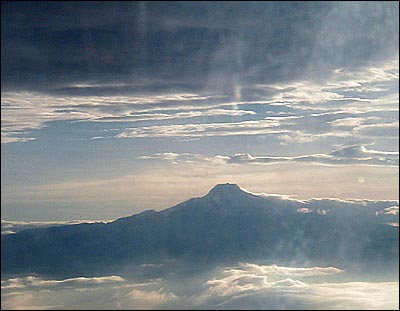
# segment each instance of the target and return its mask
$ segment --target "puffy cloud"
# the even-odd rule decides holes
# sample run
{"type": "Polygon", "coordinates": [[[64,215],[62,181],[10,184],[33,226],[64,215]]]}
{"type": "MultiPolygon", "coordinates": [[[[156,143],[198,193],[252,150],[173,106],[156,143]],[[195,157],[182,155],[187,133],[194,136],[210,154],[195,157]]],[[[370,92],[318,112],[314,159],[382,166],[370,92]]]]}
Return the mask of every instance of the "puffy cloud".
{"type": "Polygon", "coordinates": [[[348,309],[358,308],[362,309],[377,308],[396,308],[398,304],[398,283],[394,282],[373,283],[369,282],[343,282],[329,281],[331,276],[344,272],[334,267],[323,268],[319,267],[303,268],[283,267],[274,265],[268,266],[253,264],[242,264],[238,267],[223,270],[216,277],[204,283],[207,289],[199,298],[203,307],[222,309],[304,309],[348,309]]]}
{"type": "Polygon", "coordinates": [[[150,279],[145,282],[139,282],[125,279],[119,276],[82,277],[69,279],[59,280],[44,279],[37,276],[27,276],[5,280],[2,280],[2,308],[15,310],[20,309],[78,309],[82,308],[101,309],[156,309],[160,306],[163,306],[178,298],[169,290],[164,289],[165,282],[161,280],[154,280],[150,279]]]}
{"type": "Polygon", "coordinates": [[[161,307],[166,304],[167,304],[171,301],[177,300],[177,296],[171,292],[168,291],[163,288],[161,288],[158,290],[149,291],[134,289],[127,294],[127,299],[132,302],[130,308],[139,309],[157,309],[157,307],[161,307]]]}

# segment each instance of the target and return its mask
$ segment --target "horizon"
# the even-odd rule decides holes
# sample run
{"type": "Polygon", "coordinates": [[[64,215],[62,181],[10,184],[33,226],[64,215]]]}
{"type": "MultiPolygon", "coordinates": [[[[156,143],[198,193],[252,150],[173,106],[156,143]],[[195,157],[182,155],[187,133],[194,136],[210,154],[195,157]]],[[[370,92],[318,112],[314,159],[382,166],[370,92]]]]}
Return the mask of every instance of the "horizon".
{"type": "Polygon", "coordinates": [[[108,219],[151,209],[161,209],[199,195],[219,182],[234,182],[253,192],[287,195],[304,200],[314,198],[393,200],[399,197],[398,80],[398,3],[350,3],[324,2],[291,3],[269,2],[265,3],[219,2],[190,3],[178,2],[169,5],[155,2],[107,3],[49,3],[34,1],[27,4],[2,2],[2,65],[1,212],[4,219],[35,220],[108,219]],[[64,15],[63,21],[54,17],[64,15]]]}
{"type": "Polygon", "coordinates": [[[153,211],[160,212],[175,207],[175,206],[195,198],[202,198],[208,195],[217,188],[221,188],[225,186],[236,186],[240,191],[257,196],[265,198],[272,198],[282,200],[292,201],[300,203],[308,203],[314,201],[322,201],[326,200],[330,201],[334,201],[342,203],[383,202],[391,202],[398,205],[399,203],[399,199],[387,200],[355,199],[343,199],[331,197],[326,197],[322,198],[316,197],[305,199],[299,199],[293,196],[282,194],[259,192],[253,192],[240,186],[238,184],[226,182],[214,184],[209,190],[198,196],[187,198],[173,205],[166,206],[158,209],[152,209],[152,208],[137,212],[133,214],[120,215],[115,218],[109,219],[91,218],[93,219],[69,219],[65,220],[57,219],[48,220],[38,219],[8,219],[2,218],[1,221],[5,223],[25,224],[29,226],[36,223],[41,224],[74,224],[97,222],[101,222],[105,223],[114,221],[120,218],[134,216],[147,211],[153,211]]]}

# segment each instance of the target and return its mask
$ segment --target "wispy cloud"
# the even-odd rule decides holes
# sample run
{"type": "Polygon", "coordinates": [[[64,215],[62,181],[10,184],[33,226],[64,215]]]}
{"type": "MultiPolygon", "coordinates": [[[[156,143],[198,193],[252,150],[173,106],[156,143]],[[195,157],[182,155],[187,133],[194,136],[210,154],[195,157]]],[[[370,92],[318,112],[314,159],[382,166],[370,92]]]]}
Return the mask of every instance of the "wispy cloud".
{"type": "MultiPolygon", "coordinates": [[[[210,115],[226,114],[226,110],[213,110],[210,112],[200,110],[189,113],[181,112],[181,115],[149,113],[154,110],[170,109],[176,107],[188,105],[190,110],[195,109],[194,102],[207,100],[208,97],[189,93],[177,94],[151,95],[121,96],[68,96],[45,94],[34,92],[2,92],[2,143],[34,139],[33,137],[26,137],[26,134],[33,129],[39,129],[46,126],[46,123],[50,121],[101,121],[128,121],[159,120],[167,118],[172,118],[201,116],[204,113],[210,115]]],[[[241,115],[240,111],[236,114],[241,115]]]]}
{"type": "Polygon", "coordinates": [[[85,223],[92,223],[99,222],[106,223],[112,221],[112,220],[97,221],[89,220],[62,221],[19,221],[1,220],[1,234],[13,234],[26,229],[42,228],[54,226],[69,225],[85,223]]]}
{"type": "Polygon", "coordinates": [[[327,154],[315,154],[295,156],[253,156],[247,153],[241,154],[237,154],[230,156],[220,155],[212,157],[198,154],[192,154],[162,153],[156,154],[149,156],[142,156],[141,159],[157,159],[175,162],[208,162],[232,164],[271,164],[287,162],[294,162],[309,163],[327,165],[364,165],[387,166],[398,166],[399,152],[387,152],[368,149],[363,145],[351,145],[339,148],[327,154]]]}
{"type": "Polygon", "coordinates": [[[245,135],[250,135],[273,134],[284,132],[287,131],[279,129],[279,121],[276,119],[265,119],[267,120],[237,122],[229,123],[217,123],[195,124],[186,124],[142,127],[132,128],[117,135],[118,138],[152,137],[195,137],[218,136],[245,135]]]}
{"type": "Polygon", "coordinates": [[[354,128],[355,133],[356,133],[361,136],[368,137],[385,137],[398,138],[399,136],[399,123],[400,122],[396,121],[391,123],[375,124],[363,125],[359,125],[354,128]]]}
{"type": "MultiPolygon", "coordinates": [[[[232,101],[229,97],[219,94],[169,93],[162,94],[102,95],[71,95],[31,92],[2,92],[2,142],[28,141],[36,138],[29,132],[46,127],[49,121],[121,122],[130,123],[123,126],[116,138],[155,137],[199,137],[235,135],[279,135],[283,143],[307,143],[331,137],[347,138],[351,135],[365,137],[397,137],[398,123],[396,116],[398,109],[398,91],[395,86],[398,82],[398,61],[392,60],[377,65],[354,70],[346,69],[334,70],[328,80],[319,82],[307,80],[284,84],[253,85],[243,85],[242,88],[250,94],[254,91],[256,95],[248,96],[249,100],[232,101]],[[224,118],[240,117],[238,121],[223,122],[217,121],[209,122],[209,117],[224,118]],[[383,112],[390,112],[391,117],[383,119],[378,115],[383,112]],[[138,122],[146,122],[152,125],[131,125],[138,122]],[[165,125],[165,120],[172,124],[165,125]]],[[[95,135],[100,138],[105,135],[95,135]]]]}
{"type": "Polygon", "coordinates": [[[119,276],[113,276],[91,277],[92,278],[84,277],[80,277],[61,280],[45,280],[40,277],[32,276],[29,276],[21,278],[13,278],[3,281],[2,282],[2,289],[7,290],[7,289],[24,288],[40,287],[42,288],[55,287],[82,286],[95,285],[97,286],[108,283],[113,283],[126,282],[123,278],[119,276]]]}
{"type": "Polygon", "coordinates": [[[287,134],[279,135],[277,139],[281,140],[281,144],[284,145],[292,143],[307,143],[322,139],[325,139],[329,137],[337,137],[342,138],[351,136],[351,133],[347,132],[335,132],[321,133],[317,134],[317,133],[308,133],[300,130],[296,130],[287,134]]]}

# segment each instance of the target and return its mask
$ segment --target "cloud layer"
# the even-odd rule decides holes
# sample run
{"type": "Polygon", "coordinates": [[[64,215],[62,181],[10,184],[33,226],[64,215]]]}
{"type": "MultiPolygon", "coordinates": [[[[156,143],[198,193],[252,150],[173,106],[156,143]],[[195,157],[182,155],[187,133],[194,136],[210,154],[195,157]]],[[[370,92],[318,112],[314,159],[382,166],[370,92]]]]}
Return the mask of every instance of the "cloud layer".
{"type": "Polygon", "coordinates": [[[214,184],[223,181],[243,183],[255,189],[268,184],[267,192],[296,194],[304,198],[329,196],[347,198],[391,199],[398,195],[398,150],[399,75],[398,44],[399,30],[397,2],[255,2],[245,5],[241,2],[183,2],[170,5],[162,2],[102,3],[84,3],[80,5],[7,2],[2,7],[2,80],[1,103],[2,183],[2,209],[8,219],[29,219],[94,218],[105,219],[129,214],[141,208],[163,208],[200,193],[214,184]],[[141,158],[163,158],[175,163],[137,160],[141,158]],[[173,185],[186,193],[171,189],[173,185]],[[333,164],[338,171],[328,170],[333,164]]]}
{"type": "MultiPolygon", "coordinates": [[[[30,132],[47,126],[54,121],[110,123],[110,129],[115,127],[114,123],[120,123],[114,133],[99,132],[95,137],[136,138],[169,137],[193,137],[259,135],[276,135],[282,144],[295,143],[306,143],[329,138],[368,139],[373,141],[377,138],[398,138],[398,120],[396,116],[398,111],[398,61],[391,60],[386,62],[367,67],[351,72],[346,69],[332,71],[329,79],[318,83],[307,80],[282,84],[270,84],[242,85],[240,98],[233,99],[226,93],[212,93],[208,94],[183,92],[151,93],[138,93],[133,90],[125,94],[116,95],[112,93],[101,94],[95,89],[89,94],[60,94],[26,91],[2,91],[2,143],[31,140],[36,138],[30,132]]],[[[82,86],[75,86],[71,89],[78,89],[82,86]]]]}
{"type": "Polygon", "coordinates": [[[347,273],[334,267],[289,267],[248,263],[242,263],[237,266],[216,268],[211,273],[195,275],[189,278],[161,278],[138,281],[116,276],[111,276],[57,280],[47,280],[40,277],[31,276],[2,280],[2,307],[6,309],[65,309],[78,308],[121,309],[228,309],[375,309],[398,309],[398,282],[389,281],[383,282],[359,281],[341,281],[341,277],[347,273]]]}
{"type": "Polygon", "coordinates": [[[43,222],[37,221],[17,221],[1,220],[1,234],[13,234],[23,230],[29,229],[42,228],[54,226],[69,225],[85,223],[93,223],[98,222],[107,223],[113,220],[97,221],[86,220],[64,221],[41,221],[43,222]]]}
{"type": "Polygon", "coordinates": [[[191,154],[163,153],[139,157],[142,159],[158,159],[170,161],[174,163],[184,162],[188,163],[195,162],[205,162],[243,165],[250,164],[272,164],[288,162],[297,163],[307,163],[325,165],[362,165],[385,166],[398,166],[399,160],[399,152],[387,152],[368,149],[363,145],[353,145],[339,148],[327,154],[314,154],[288,157],[268,156],[259,156],[255,157],[249,154],[236,154],[232,156],[225,156],[221,155],[210,157],[198,154],[191,154]]]}

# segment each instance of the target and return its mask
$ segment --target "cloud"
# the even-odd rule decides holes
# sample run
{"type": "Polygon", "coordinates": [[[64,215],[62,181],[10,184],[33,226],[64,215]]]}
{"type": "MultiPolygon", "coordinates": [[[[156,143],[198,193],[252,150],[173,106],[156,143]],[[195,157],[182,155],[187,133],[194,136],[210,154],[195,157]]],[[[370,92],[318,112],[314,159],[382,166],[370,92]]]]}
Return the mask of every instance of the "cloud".
{"type": "Polygon", "coordinates": [[[158,137],[195,137],[218,136],[248,135],[274,134],[284,132],[286,131],[279,129],[279,121],[276,119],[264,119],[266,120],[236,122],[218,123],[171,125],[163,125],[132,128],[117,135],[118,138],[158,137]]]}
{"type": "MultiPolygon", "coordinates": [[[[193,103],[199,101],[207,102],[208,97],[190,93],[141,95],[127,96],[119,95],[101,96],[97,95],[91,96],[64,96],[25,91],[23,92],[2,92],[2,143],[31,140],[35,137],[26,137],[31,130],[38,129],[45,127],[47,122],[54,121],[78,121],[101,122],[124,122],[188,118],[207,116],[230,115],[229,111],[225,109],[209,109],[209,105],[202,109],[193,103]],[[188,112],[172,110],[168,113],[160,113],[175,107],[188,112]]],[[[250,111],[233,111],[231,115],[238,116],[254,113],[250,111]]]]}
{"type": "Polygon", "coordinates": [[[36,310],[39,308],[44,310],[53,309],[55,308],[55,306],[42,303],[35,301],[37,293],[31,293],[33,294],[27,293],[16,292],[9,294],[2,294],[2,307],[6,310],[36,310]]]}
{"type": "MultiPolygon", "coordinates": [[[[373,165],[382,166],[386,165],[391,166],[398,166],[398,152],[383,152],[367,149],[362,145],[357,145],[353,146],[349,146],[338,149],[326,154],[316,154],[288,157],[254,157],[247,154],[245,155],[239,154],[225,158],[227,164],[270,164],[286,162],[297,162],[310,163],[324,165],[373,165]]],[[[220,159],[224,159],[221,156],[220,159]]]]}
{"type": "Polygon", "coordinates": [[[369,117],[365,118],[359,117],[351,117],[347,118],[343,118],[332,121],[329,123],[334,127],[345,127],[352,128],[356,127],[360,125],[368,120],[374,120],[378,119],[379,121],[379,118],[375,117],[369,117]]]}
{"type": "Polygon", "coordinates": [[[128,95],[122,92],[100,91],[109,84],[84,83],[68,85],[67,89],[92,89],[88,94],[68,94],[49,92],[17,91],[2,91],[2,143],[25,142],[36,139],[31,131],[47,127],[51,121],[122,123],[119,133],[112,136],[100,134],[93,137],[141,138],[146,137],[199,137],[245,135],[278,135],[283,144],[294,143],[307,143],[330,138],[348,139],[354,136],[374,139],[378,137],[398,137],[398,125],[397,114],[398,92],[395,87],[398,83],[398,60],[386,60],[374,66],[369,65],[363,68],[334,70],[328,79],[317,82],[305,79],[296,82],[268,84],[242,85],[242,100],[234,100],[222,92],[209,93],[171,92],[151,92],[145,93],[134,90],[128,95]],[[385,112],[386,118],[381,117],[385,112]]]}
{"type": "Polygon", "coordinates": [[[128,280],[118,276],[83,277],[60,280],[45,279],[38,276],[27,276],[12,279],[2,280],[2,308],[14,310],[21,309],[78,309],[82,308],[99,309],[155,309],[177,299],[177,297],[169,290],[164,289],[165,284],[165,280],[147,280],[143,282],[128,280]]]}
{"type": "Polygon", "coordinates": [[[170,89],[177,86],[200,89],[205,86],[222,89],[234,86],[236,80],[264,82],[284,81],[317,71],[322,77],[328,70],[345,66],[354,67],[398,52],[398,3],[329,3],[322,5],[318,3],[251,3],[244,7],[239,3],[179,3],[174,9],[163,3],[99,4],[85,3],[78,7],[62,3],[43,8],[38,2],[27,5],[12,2],[3,7],[6,26],[3,30],[3,37],[6,43],[3,52],[4,85],[37,88],[46,88],[57,86],[68,81],[72,84],[84,86],[89,81],[101,86],[107,80],[119,85],[129,82],[155,80],[158,87],[170,84],[170,89]],[[35,35],[28,36],[21,35],[32,29],[35,35]],[[58,14],[65,16],[61,22],[54,16],[58,14]],[[19,22],[18,16],[25,16],[24,23],[19,22]],[[40,32],[42,40],[37,40],[40,32]],[[46,68],[43,72],[36,68],[46,68]],[[33,17],[32,11],[38,12],[33,17]],[[134,30],[127,32],[134,25],[134,30]],[[76,36],[70,35],[75,30],[76,36]],[[132,51],[136,52],[133,58],[132,51]]]}
{"type": "Polygon", "coordinates": [[[211,295],[223,297],[233,296],[247,292],[256,292],[260,290],[276,287],[289,287],[296,286],[303,287],[307,285],[298,279],[299,278],[314,276],[321,276],[334,274],[342,272],[341,270],[333,267],[293,268],[274,265],[268,266],[246,263],[241,263],[238,267],[232,268],[225,268],[219,277],[207,281],[205,285],[207,288],[207,295],[211,295]]]}
{"type": "Polygon", "coordinates": [[[172,153],[168,152],[170,153],[160,153],[152,155],[146,156],[142,156],[138,157],[139,159],[148,160],[164,160],[172,162],[173,164],[182,163],[187,163],[206,162],[210,162],[218,164],[219,163],[225,163],[226,158],[222,156],[209,157],[199,154],[182,153],[180,154],[176,153],[172,153]]]}
{"type": "Polygon", "coordinates": [[[203,306],[210,308],[225,309],[306,309],[348,309],[358,308],[362,309],[377,308],[395,308],[398,304],[398,283],[394,282],[379,283],[363,282],[342,282],[328,281],[330,275],[344,272],[334,267],[293,268],[277,266],[266,266],[254,264],[242,264],[238,267],[222,270],[214,279],[208,280],[205,284],[207,289],[199,298],[203,306]]]}
{"type": "Polygon", "coordinates": [[[135,309],[153,309],[164,305],[169,302],[177,299],[176,295],[171,292],[166,291],[164,288],[161,288],[157,291],[147,291],[139,290],[135,289],[128,293],[127,297],[131,302],[135,309]]]}
{"type": "Polygon", "coordinates": [[[106,223],[112,221],[112,220],[95,221],[91,220],[85,220],[63,221],[41,221],[43,222],[35,221],[17,221],[1,220],[1,235],[6,234],[13,234],[26,229],[43,228],[47,227],[65,225],[69,225],[85,223],[92,223],[99,222],[106,223]]]}
{"type": "Polygon", "coordinates": [[[392,206],[386,207],[382,209],[376,211],[375,214],[381,222],[391,226],[398,227],[399,225],[399,207],[398,205],[394,205],[392,206]]]}
{"type": "Polygon", "coordinates": [[[395,215],[393,216],[399,215],[399,206],[393,206],[385,208],[383,214],[388,215],[395,215]]]}
{"type": "Polygon", "coordinates": [[[324,139],[328,137],[340,137],[342,138],[351,136],[351,134],[347,132],[331,132],[319,134],[307,133],[304,132],[299,130],[297,130],[292,133],[278,136],[278,138],[282,141],[281,145],[286,145],[292,143],[307,143],[322,139],[324,139]]]}
{"type": "Polygon", "coordinates": [[[246,164],[273,164],[287,162],[298,162],[325,165],[357,165],[398,166],[398,162],[399,152],[387,152],[367,149],[364,145],[352,145],[339,148],[327,154],[316,154],[286,157],[272,156],[260,156],[256,157],[247,153],[243,154],[237,154],[230,156],[226,156],[220,155],[212,157],[195,154],[160,153],[149,156],[142,156],[141,159],[157,159],[171,161],[175,163],[182,162],[207,162],[245,165],[246,164]]]}
{"type": "Polygon", "coordinates": [[[278,84],[257,84],[254,89],[264,91],[274,90],[276,94],[272,95],[271,102],[284,103],[294,106],[298,106],[311,109],[323,109],[326,103],[331,103],[335,105],[334,107],[327,105],[332,110],[336,110],[351,103],[364,106],[368,103],[373,102],[376,96],[381,97],[389,92],[396,84],[399,78],[398,64],[398,59],[394,58],[393,59],[355,69],[356,68],[336,70],[331,71],[329,78],[318,82],[307,80],[292,83],[278,84]]]}
{"type": "Polygon", "coordinates": [[[7,289],[22,288],[32,288],[36,287],[45,288],[58,287],[81,286],[100,285],[108,283],[112,283],[125,282],[123,278],[119,276],[112,276],[94,277],[90,278],[84,277],[73,278],[61,280],[45,280],[40,277],[30,276],[20,278],[12,278],[2,282],[2,289],[7,290],[7,289]]]}
{"type": "Polygon", "coordinates": [[[357,134],[361,136],[370,137],[389,137],[398,138],[399,136],[399,122],[397,121],[395,122],[382,124],[360,125],[359,125],[354,129],[357,134]]]}
{"type": "Polygon", "coordinates": [[[352,275],[353,281],[347,281],[346,272],[335,267],[291,267],[253,263],[241,263],[237,265],[217,267],[207,272],[197,272],[188,277],[183,277],[168,268],[164,272],[166,276],[173,274],[174,276],[140,281],[114,276],[106,276],[91,278],[80,278],[61,280],[50,280],[31,276],[2,280],[2,307],[6,309],[44,309],[48,308],[65,309],[147,309],[294,309],[398,309],[398,282],[390,281],[378,282],[358,281],[359,276],[352,275]]]}

